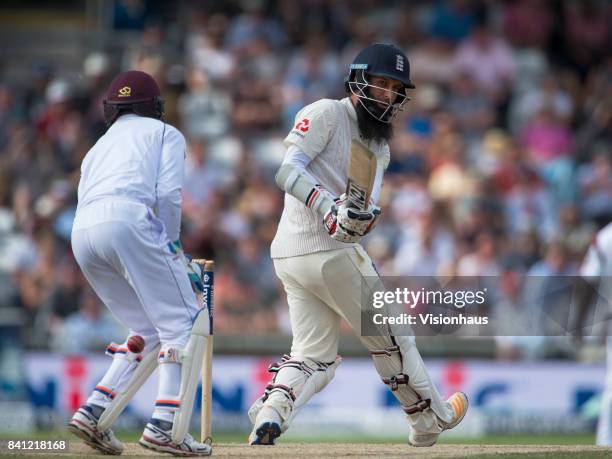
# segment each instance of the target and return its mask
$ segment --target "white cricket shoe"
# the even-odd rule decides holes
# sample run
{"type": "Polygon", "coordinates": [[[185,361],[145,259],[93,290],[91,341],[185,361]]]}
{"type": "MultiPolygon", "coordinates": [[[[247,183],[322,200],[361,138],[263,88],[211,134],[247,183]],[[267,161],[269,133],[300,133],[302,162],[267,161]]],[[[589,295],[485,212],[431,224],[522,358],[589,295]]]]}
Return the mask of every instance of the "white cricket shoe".
{"type": "Polygon", "coordinates": [[[121,455],[123,451],[124,447],[123,443],[117,439],[111,429],[101,433],[97,428],[99,415],[97,418],[94,414],[94,408],[88,405],[84,405],[76,411],[67,427],[69,431],[79,437],[89,446],[100,451],[105,454],[114,455],[121,455]]]}
{"type": "Polygon", "coordinates": [[[172,431],[172,423],[155,419],[151,419],[147,424],[139,441],[139,444],[144,447],[155,451],[169,453],[176,456],[208,456],[212,454],[212,446],[207,443],[203,443],[196,441],[188,432],[183,441],[179,444],[173,442],[171,437],[172,431]]]}
{"type": "Polygon", "coordinates": [[[249,436],[249,443],[252,445],[275,445],[274,440],[281,435],[281,422],[279,414],[273,409],[274,408],[263,406],[257,415],[252,432],[249,436]]]}
{"type": "Polygon", "coordinates": [[[463,419],[468,409],[469,403],[467,395],[462,392],[456,392],[445,401],[453,414],[452,420],[448,423],[439,423],[442,430],[440,433],[416,434],[411,429],[408,441],[410,445],[417,447],[426,447],[434,445],[436,443],[439,436],[443,431],[452,429],[458,425],[463,419]]]}

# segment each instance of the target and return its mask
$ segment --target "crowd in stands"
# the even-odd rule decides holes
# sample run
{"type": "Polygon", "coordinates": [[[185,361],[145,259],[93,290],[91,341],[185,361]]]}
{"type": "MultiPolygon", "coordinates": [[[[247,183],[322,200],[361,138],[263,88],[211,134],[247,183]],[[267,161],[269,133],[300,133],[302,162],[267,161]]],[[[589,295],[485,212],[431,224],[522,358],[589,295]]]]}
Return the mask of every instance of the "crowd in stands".
{"type": "Polygon", "coordinates": [[[105,129],[101,101],[109,81],[121,70],[140,69],[156,77],[166,101],[167,120],[184,132],[189,144],[184,191],[182,240],[187,252],[217,261],[215,325],[218,333],[288,332],[287,311],[268,251],[283,207],[283,195],[272,178],[284,154],[283,140],[300,108],[321,98],[345,98],[344,80],[349,64],[360,49],[374,41],[393,42],[407,53],[416,89],[410,92],[411,101],[395,122],[390,162],[381,198],[383,217],[375,232],[362,241],[383,276],[413,276],[452,273],[465,276],[498,276],[511,304],[526,275],[574,275],[596,230],[612,218],[612,6],[606,1],[509,0],[505,1],[343,1],[321,0],[281,1],[245,0],[237,2],[184,2],[181,8],[170,8],[175,2],[115,1],[112,34],[126,38],[123,45],[90,50],[78,75],[59,77],[53,62],[32,62],[30,79],[10,82],[0,74],[0,308],[18,308],[24,314],[23,339],[27,346],[68,351],[76,340],[98,350],[110,337],[120,340],[123,333],[88,286],[71,255],[70,238],[81,160],[105,129]]]}

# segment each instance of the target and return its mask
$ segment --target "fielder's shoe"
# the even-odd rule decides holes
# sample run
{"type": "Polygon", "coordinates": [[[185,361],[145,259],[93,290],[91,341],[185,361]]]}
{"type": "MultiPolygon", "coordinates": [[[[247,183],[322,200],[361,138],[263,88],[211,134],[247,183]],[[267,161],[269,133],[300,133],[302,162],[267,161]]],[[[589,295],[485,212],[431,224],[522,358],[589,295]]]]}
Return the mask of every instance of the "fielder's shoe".
{"type": "Polygon", "coordinates": [[[408,441],[410,445],[418,447],[427,447],[435,444],[441,432],[454,428],[461,422],[467,412],[469,402],[466,394],[462,392],[456,392],[445,401],[450,408],[454,418],[448,423],[439,423],[443,430],[439,433],[427,434],[414,434],[412,430],[410,432],[408,441]]]}
{"type": "Polygon", "coordinates": [[[275,445],[274,440],[281,435],[280,418],[276,411],[272,408],[264,406],[258,414],[254,424],[254,427],[249,437],[249,443],[252,445],[275,445]]]}
{"type": "Polygon", "coordinates": [[[179,444],[172,442],[171,436],[172,432],[172,423],[156,419],[151,419],[147,424],[139,441],[139,444],[144,447],[155,451],[169,453],[176,456],[208,456],[212,454],[212,447],[210,444],[197,442],[190,434],[186,434],[184,440],[179,444]]]}
{"type": "Polygon", "coordinates": [[[105,454],[114,455],[121,455],[123,451],[124,447],[123,443],[116,438],[111,429],[101,433],[97,428],[98,420],[100,415],[103,410],[101,408],[88,405],[82,405],[73,416],[67,427],[69,431],[84,440],[85,443],[91,447],[100,451],[105,454]]]}

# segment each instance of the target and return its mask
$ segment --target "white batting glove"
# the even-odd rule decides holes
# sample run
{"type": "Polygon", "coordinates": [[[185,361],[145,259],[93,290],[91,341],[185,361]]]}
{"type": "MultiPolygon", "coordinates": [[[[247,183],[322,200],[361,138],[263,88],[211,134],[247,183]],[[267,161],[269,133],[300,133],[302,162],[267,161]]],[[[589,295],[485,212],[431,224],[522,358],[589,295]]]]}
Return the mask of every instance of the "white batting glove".
{"type": "Polygon", "coordinates": [[[347,243],[353,243],[358,242],[361,238],[361,236],[340,226],[337,219],[338,215],[338,207],[334,203],[325,215],[323,219],[323,223],[328,233],[332,239],[347,243]]]}
{"type": "Polygon", "coordinates": [[[360,236],[364,236],[370,232],[375,226],[381,214],[381,209],[378,207],[373,205],[366,211],[347,206],[348,202],[345,201],[338,207],[337,218],[338,225],[347,231],[356,234],[360,236]]]}

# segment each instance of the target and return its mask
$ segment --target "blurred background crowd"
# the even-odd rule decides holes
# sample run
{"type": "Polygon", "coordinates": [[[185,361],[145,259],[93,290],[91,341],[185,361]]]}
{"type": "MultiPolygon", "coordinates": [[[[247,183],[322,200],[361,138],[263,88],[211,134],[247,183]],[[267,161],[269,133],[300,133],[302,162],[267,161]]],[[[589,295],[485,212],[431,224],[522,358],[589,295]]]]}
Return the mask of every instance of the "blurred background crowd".
{"type": "MultiPolygon", "coordinates": [[[[87,285],[72,256],[70,242],[80,164],[87,151],[105,130],[101,101],[109,81],[121,70],[139,69],[154,75],[166,100],[167,120],[186,135],[189,150],[184,195],[182,240],[187,252],[217,260],[215,324],[219,333],[289,333],[287,311],[268,251],[282,209],[283,195],[272,179],[284,153],[282,142],[300,108],[321,98],[345,98],[343,81],[349,64],[360,49],[376,41],[392,42],[406,50],[417,89],[397,121],[381,202],[384,218],[364,244],[383,276],[410,276],[452,273],[468,276],[497,276],[508,303],[518,302],[517,292],[526,275],[574,275],[596,230],[612,219],[612,4],[603,0],[394,1],[266,0],[168,2],[117,0],[99,3],[105,19],[91,26],[103,39],[83,45],[80,67],[69,72],[60,60],[37,59],[18,69],[0,60],[0,309],[3,319],[21,321],[20,333],[27,347],[71,351],[75,342],[100,350],[110,337],[121,341],[123,333],[87,285]]],[[[20,46],[4,40],[3,47],[20,46]]]]}

